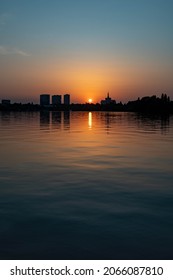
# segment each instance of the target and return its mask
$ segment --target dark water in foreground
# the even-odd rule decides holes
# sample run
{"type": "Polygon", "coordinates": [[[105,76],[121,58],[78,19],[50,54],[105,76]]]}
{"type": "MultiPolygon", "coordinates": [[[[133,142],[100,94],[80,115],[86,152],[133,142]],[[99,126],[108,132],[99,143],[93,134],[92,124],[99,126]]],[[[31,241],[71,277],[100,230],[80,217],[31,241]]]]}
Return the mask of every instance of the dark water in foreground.
{"type": "Polygon", "coordinates": [[[0,113],[0,259],[173,259],[173,117],[144,117],[133,113],[79,112],[55,112],[51,113],[0,113]]]}

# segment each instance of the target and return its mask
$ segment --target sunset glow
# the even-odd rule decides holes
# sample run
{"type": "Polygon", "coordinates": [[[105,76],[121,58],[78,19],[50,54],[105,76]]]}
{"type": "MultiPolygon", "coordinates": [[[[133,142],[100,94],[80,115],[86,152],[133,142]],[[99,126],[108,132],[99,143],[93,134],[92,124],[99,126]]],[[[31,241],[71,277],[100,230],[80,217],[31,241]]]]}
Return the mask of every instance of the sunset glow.
{"type": "Polygon", "coordinates": [[[17,0],[0,0],[0,170],[0,262],[5,265],[0,271],[0,279],[7,279],[9,275],[43,276],[45,280],[47,275],[58,275],[60,280],[62,275],[66,275],[67,280],[71,275],[84,277],[93,276],[92,280],[103,279],[103,275],[116,276],[131,276],[130,280],[136,280],[136,275],[150,276],[155,275],[153,280],[170,279],[166,260],[173,260],[173,202],[172,174],[173,158],[173,5],[173,0],[17,0]]]}
{"type": "Polygon", "coordinates": [[[173,48],[172,29],[173,20],[172,16],[173,2],[168,0],[138,1],[117,1],[90,0],[82,2],[77,0],[71,1],[45,1],[45,6],[39,2],[31,0],[21,5],[12,0],[6,1],[2,0],[0,4],[0,29],[1,33],[0,54],[0,98],[24,102],[38,102],[40,93],[63,94],[67,92],[71,95],[71,103],[96,103],[101,101],[109,90],[113,100],[125,102],[149,95],[159,95],[163,92],[173,98],[172,74],[173,70],[172,53],[173,48]],[[92,98],[92,102],[87,101],[92,98]]]}

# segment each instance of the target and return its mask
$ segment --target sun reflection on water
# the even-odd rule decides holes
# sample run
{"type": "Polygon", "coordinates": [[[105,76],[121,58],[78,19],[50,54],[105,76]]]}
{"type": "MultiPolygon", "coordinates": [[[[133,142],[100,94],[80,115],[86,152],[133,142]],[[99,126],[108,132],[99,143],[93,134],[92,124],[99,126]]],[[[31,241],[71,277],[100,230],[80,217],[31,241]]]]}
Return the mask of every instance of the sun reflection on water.
{"type": "Polygon", "coordinates": [[[89,112],[88,117],[88,126],[90,130],[92,127],[92,112],[89,112]]]}

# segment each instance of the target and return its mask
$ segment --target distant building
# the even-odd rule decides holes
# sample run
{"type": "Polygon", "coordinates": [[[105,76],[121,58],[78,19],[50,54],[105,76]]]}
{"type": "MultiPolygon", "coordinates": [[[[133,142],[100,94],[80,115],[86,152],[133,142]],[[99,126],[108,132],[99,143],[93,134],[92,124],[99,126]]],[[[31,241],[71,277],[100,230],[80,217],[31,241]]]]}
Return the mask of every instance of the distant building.
{"type": "Polygon", "coordinates": [[[49,106],[50,104],[50,95],[48,94],[41,94],[40,97],[40,105],[43,106],[49,106]]]}
{"type": "Polygon", "coordinates": [[[101,100],[101,104],[104,105],[108,105],[117,103],[116,102],[116,101],[111,99],[109,96],[109,92],[108,91],[107,97],[103,100],[101,100]]]}
{"type": "Polygon", "coordinates": [[[61,95],[53,95],[52,98],[52,105],[61,105],[61,95]]]}
{"type": "Polygon", "coordinates": [[[1,103],[4,105],[10,105],[11,103],[11,101],[6,99],[3,99],[1,103]]]}
{"type": "Polygon", "coordinates": [[[70,95],[69,94],[65,94],[64,97],[64,105],[70,105],[70,95]]]}

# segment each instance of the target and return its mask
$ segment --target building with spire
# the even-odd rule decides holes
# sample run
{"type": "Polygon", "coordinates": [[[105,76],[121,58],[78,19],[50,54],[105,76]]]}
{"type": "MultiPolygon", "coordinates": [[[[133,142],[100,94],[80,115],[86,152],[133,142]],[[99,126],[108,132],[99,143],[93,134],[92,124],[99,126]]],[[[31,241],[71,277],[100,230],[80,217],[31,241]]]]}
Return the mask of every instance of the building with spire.
{"type": "Polygon", "coordinates": [[[110,95],[109,97],[109,93],[108,91],[107,96],[104,100],[101,100],[101,105],[105,105],[116,104],[116,101],[111,99],[110,95]]]}

